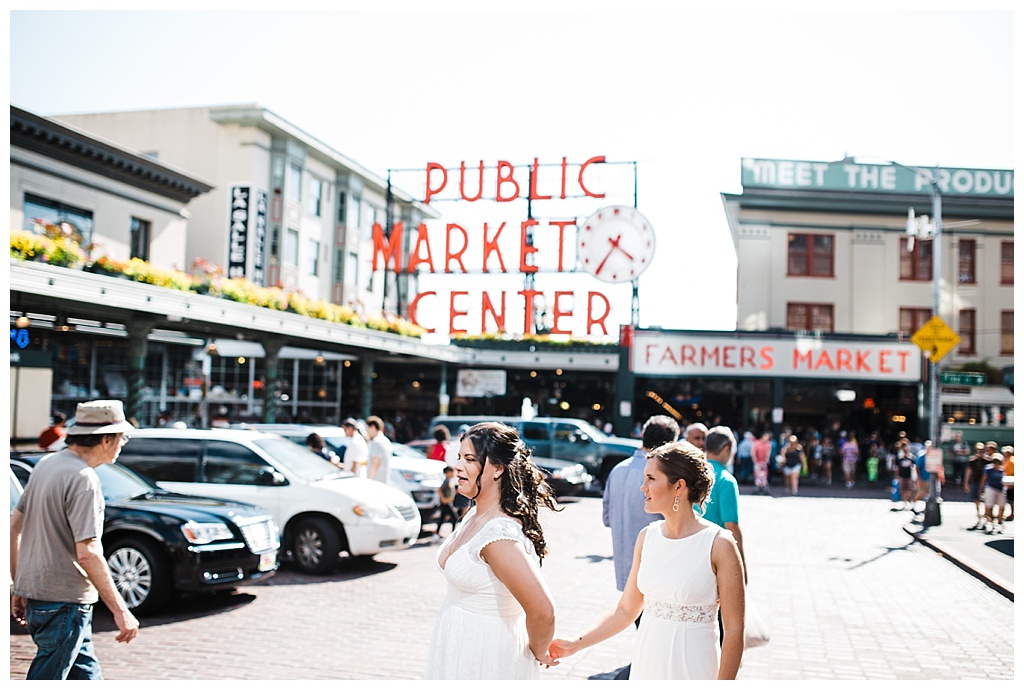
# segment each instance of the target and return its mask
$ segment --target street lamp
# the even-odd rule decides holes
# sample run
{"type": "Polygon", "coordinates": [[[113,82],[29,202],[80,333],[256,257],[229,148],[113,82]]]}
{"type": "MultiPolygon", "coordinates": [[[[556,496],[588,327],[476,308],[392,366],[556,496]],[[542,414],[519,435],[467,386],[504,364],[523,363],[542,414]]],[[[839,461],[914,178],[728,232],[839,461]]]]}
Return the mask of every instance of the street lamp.
{"type": "MultiPolygon", "coordinates": [[[[907,223],[907,231],[912,243],[915,237],[922,239],[932,239],[933,315],[940,315],[942,205],[941,193],[936,175],[929,171],[890,160],[883,163],[896,166],[912,172],[928,184],[932,205],[932,223],[921,223],[914,219],[912,208],[907,223]]],[[[941,450],[940,436],[941,432],[941,410],[939,396],[939,364],[929,358],[929,386],[930,408],[929,431],[932,448],[941,450]]],[[[941,515],[939,502],[937,472],[932,471],[930,476],[929,495],[925,508],[923,523],[924,527],[941,525],[941,515]]],[[[855,158],[848,155],[835,164],[856,164],[855,158]]]]}

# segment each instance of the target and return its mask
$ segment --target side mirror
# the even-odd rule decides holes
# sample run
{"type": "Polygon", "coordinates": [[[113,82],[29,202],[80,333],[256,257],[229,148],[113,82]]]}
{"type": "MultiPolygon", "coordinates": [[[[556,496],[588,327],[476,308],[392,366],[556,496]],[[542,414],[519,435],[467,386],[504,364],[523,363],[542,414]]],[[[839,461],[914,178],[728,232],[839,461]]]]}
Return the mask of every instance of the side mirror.
{"type": "Polygon", "coordinates": [[[286,478],[280,473],[275,470],[267,468],[263,468],[258,471],[256,479],[256,485],[269,486],[282,485],[287,483],[286,478]]]}
{"type": "Polygon", "coordinates": [[[590,436],[586,433],[581,431],[577,431],[572,434],[571,437],[572,442],[577,443],[583,443],[585,444],[591,442],[590,436]]]}

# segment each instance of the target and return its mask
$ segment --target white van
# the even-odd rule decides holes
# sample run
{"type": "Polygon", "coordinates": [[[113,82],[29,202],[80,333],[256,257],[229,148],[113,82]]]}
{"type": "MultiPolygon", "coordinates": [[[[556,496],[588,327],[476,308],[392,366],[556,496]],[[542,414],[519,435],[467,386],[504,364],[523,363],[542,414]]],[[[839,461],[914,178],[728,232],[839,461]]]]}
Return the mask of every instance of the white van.
{"type": "Polygon", "coordinates": [[[396,488],[343,471],[314,453],[278,435],[242,429],[153,429],[134,430],[117,461],[171,491],[234,500],[259,505],[268,511],[283,531],[284,560],[292,560],[299,569],[311,573],[327,573],[333,568],[343,551],[353,557],[372,556],[383,551],[406,548],[416,542],[421,529],[420,512],[410,496],[396,488]]]}
{"type": "MultiPolygon", "coordinates": [[[[390,463],[389,484],[411,495],[421,515],[421,521],[424,525],[433,523],[438,519],[440,502],[437,490],[444,481],[443,464],[427,459],[424,454],[397,442],[393,442],[393,453],[390,463]]],[[[318,433],[330,449],[342,460],[349,438],[342,427],[329,425],[277,423],[249,423],[235,425],[235,428],[247,428],[280,435],[304,447],[309,434],[318,433]]]]}

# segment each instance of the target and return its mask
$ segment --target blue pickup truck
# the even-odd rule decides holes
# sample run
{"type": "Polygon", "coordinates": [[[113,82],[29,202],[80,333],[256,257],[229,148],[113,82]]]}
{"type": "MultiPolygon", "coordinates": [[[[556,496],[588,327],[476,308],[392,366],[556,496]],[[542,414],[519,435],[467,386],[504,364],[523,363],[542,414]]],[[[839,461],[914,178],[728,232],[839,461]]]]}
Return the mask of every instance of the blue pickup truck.
{"type": "Polygon", "coordinates": [[[440,424],[446,426],[454,437],[462,425],[471,425],[486,421],[499,421],[515,427],[524,441],[536,456],[560,459],[580,463],[603,484],[612,467],[625,458],[631,457],[641,444],[639,440],[608,435],[582,419],[554,417],[535,417],[531,419],[473,415],[443,415],[432,418],[430,429],[440,424]]]}

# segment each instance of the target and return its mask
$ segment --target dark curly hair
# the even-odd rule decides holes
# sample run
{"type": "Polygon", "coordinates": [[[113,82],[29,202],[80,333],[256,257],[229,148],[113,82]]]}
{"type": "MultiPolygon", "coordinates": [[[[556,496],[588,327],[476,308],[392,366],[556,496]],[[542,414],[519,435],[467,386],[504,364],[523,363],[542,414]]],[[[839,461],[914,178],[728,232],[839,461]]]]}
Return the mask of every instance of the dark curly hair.
{"type": "MultiPolygon", "coordinates": [[[[554,492],[544,479],[544,475],[531,460],[532,452],[523,442],[515,429],[505,424],[496,422],[485,422],[474,425],[460,437],[470,441],[481,467],[488,462],[505,467],[500,479],[500,507],[503,512],[520,521],[524,533],[532,542],[538,557],[542,559],[547,555],[548,549],[538,517],[539,507],[543,505],[552,510],[559,511],[554,492]]],[[[478,495],[482,475],[478,475],[476,482],[478,495]]]]}
{"type": "Polygon", "coordinates": [[[681,479],[685,480],[688,493],[687,497],[689,504],[698,504],[702,509],[710,494],[714,481],[714,472],[710,464],[706,461],[704,453],[686,440],[665,444],[647,454],[648,459],[654,460],[667,478],[670,484],[674,484],[681,479]]]}

